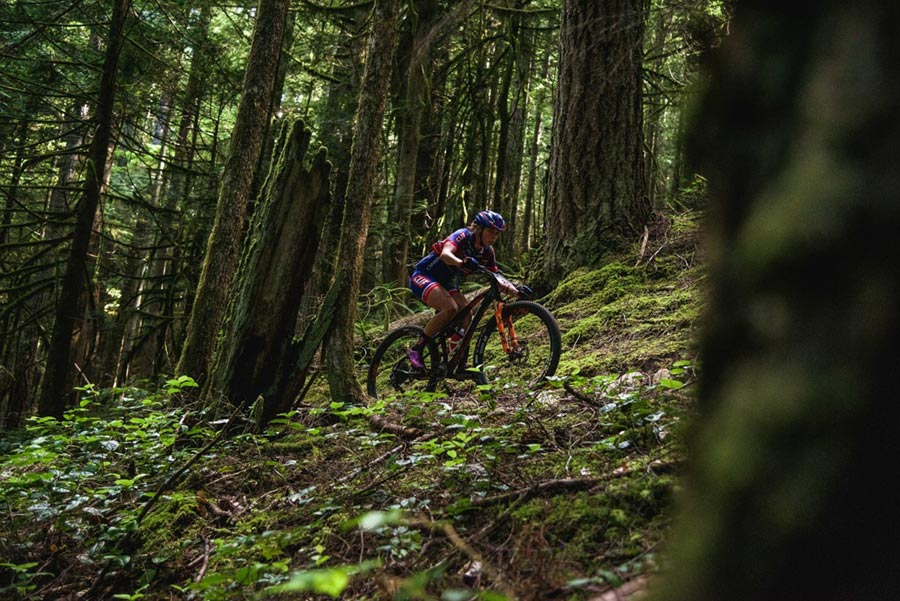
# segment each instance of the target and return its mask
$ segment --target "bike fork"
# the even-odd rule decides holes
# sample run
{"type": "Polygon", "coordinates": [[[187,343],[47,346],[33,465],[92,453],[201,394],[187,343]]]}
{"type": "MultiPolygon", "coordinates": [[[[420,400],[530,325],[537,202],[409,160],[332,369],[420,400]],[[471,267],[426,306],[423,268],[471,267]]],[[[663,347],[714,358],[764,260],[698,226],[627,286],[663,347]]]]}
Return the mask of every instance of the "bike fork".
{"type": "Polygon", "coordinates": [[[498,302],[495,309],[495,319],[503,351],[508,354],[518,349],[518,343],[511,315],[504,320],[502,315],[504,306],[504,302],[498,302]]]}

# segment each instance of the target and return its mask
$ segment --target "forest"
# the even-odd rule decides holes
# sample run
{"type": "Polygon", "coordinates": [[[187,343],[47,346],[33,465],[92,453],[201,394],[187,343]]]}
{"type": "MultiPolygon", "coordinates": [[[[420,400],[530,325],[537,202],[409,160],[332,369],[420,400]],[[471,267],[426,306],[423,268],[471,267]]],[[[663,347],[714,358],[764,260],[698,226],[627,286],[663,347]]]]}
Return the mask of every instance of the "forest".
{"type": "Polygon", "coordinates": [[[892,502],[882,490],[897,467],[890,414],[900,280],[889,259],[896,245],[900,82],[891,61],[900,14],[872,0],[803,10],[750,0],[114,0],[11,0],[0,4],[0,524],[0,599],[654,599],[894,599],[900,591],[892,502]],[[503,215],[506,224],[493,247],[503,279],[476,272],[461,284],[465,297],[492,309],[468,331],[459,356],[441,365],[441,334],[423,346],[430,372],[408,372],[408,358],[387,359],[392,343],[428,330],[434,312],[410,291],[410,273],[436,242],[477,221],[484,209],[503,215]]]}

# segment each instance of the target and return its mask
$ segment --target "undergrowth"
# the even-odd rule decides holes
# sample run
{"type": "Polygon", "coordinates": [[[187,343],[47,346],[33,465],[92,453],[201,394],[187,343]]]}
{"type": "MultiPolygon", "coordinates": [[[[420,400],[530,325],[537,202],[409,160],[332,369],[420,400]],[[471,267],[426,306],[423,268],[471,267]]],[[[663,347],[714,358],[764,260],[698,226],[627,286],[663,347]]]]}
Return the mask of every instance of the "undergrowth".
{"type": "Polygon", "coordinates": [[[0,559],[0,598],[235,599],[340,598],[351,599],[586,599],[656,568],[666,535],[678,469],[684,458],[681,430],[691,413],[697,370],[693,345],[702,278],[683,219],[680,228],[665,231],[635,267],[633,259],[573,274],[542,302],[555,313],[563,331],[565,349],[557,377],[540,390],[498,389],[466,383],[425,396],[402,396],[353,408],[330,402],[322,389],[256,435],[240,416],[229,419],[188,401],[184,391],[195,384],[188,378],[172,379],[157,390],[83,388],[81,403],[61,419],[35,418],[0,444],[0,559]]]}

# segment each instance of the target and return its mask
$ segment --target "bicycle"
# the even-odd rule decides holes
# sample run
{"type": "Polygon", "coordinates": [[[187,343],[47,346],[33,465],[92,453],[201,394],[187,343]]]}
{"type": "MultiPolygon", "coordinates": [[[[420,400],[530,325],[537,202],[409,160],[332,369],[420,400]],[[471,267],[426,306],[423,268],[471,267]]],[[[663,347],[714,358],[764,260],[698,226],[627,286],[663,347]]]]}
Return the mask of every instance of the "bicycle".
{"type": "Polygon", "coordinates": [[[443,379],[472,380],[479,384],[519,384],[533,388],[555,373],[561,353],[561,334],[555,318],[544,306],[529,300],[504,301],[501,291],[504,286],[514,286],[502,274],[479,267],[478,272],[487,277],[489,287],[479,293],[443,328],[428,342],[422,352],[425,369],[416,369],[409,361],[406,350],[422,336],[423,328],[416,326],[404,326],[391,331],[377,348],[370,363],[367,376],[367,392],[374,398],[382,398],[391,393],[403,393],[409,391],[433,392],[443,379]],[[493,317],[481,328],[472,356],[474,368],[466,368],[470,344],[484,317],[493,306],[493,317]],[[452,349],[450,343],[453,334],[461,330],[468,316],[473,313],[473,317],[461,340],[452,349]]]}

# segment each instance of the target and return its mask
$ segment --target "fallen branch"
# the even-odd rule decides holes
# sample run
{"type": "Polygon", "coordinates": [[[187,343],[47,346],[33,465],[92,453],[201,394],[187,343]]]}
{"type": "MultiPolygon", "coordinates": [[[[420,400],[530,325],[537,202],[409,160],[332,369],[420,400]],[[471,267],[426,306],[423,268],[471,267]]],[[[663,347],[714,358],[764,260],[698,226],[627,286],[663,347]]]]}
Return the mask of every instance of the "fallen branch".
{"type": "Polygon", "coordinates": [[[569,381],[564,381],[563,385],[565,390],[577,400],[597,408],[602,408],[604,404],[576,390],[569,381]]]}
{"type": "Polygon", "coordinates": [[[210,546],[208,537],[204,534],[202,538],[204,545],[204,549],[202,559],[202,563],[198,572],[194,579],[195,582],[200,582],[204,578],[207,571],[210,557],[210,546]]]}
{"type": "Polygon", "coordinates": [[[421,435],[421,430],[407,426],[390,422],[384,419],[381,415],[372,414],[369,419],[371,425],[379,431],[391,433],[403,438],[413,438],[421,435]]]}
{"type": "Polygon", "coordinates": [[[634,475],[645,470],[649,470],[655,473],[667,473],[674,470],[681,462],[655,462],[648,466],[632,469],[619,468],[601,477],[559,479],[542,482],[532,486],[487,497],[472,499],[469,508],[483,508],[512,501],[522,501],[541,496],[551,496],[562,493],[589,490],[613,480],[634,475]]]}
{"type": "Polygon", "coordinates": [[[410,525],[425,529],[433,532],[442,534],[460,551],[470,559],[473,563],[477,563],[483,573],[499,587],[508,598],[513,599],[515,595],[505,582],[502,573],[485,559],[477,550],[470,545],[460,536],[451,523],[446,521],[436,522],[426,519],[417,519],[410,522],[410,525]]]}

